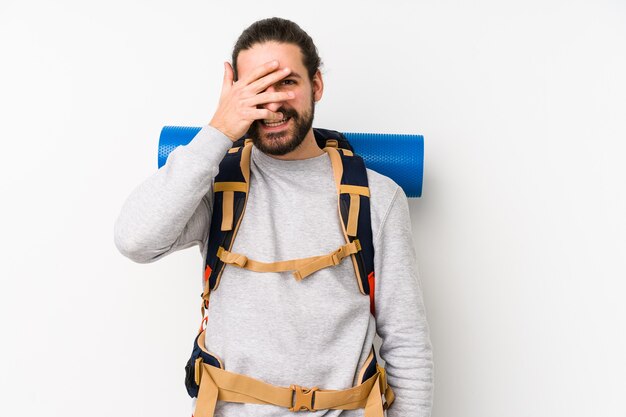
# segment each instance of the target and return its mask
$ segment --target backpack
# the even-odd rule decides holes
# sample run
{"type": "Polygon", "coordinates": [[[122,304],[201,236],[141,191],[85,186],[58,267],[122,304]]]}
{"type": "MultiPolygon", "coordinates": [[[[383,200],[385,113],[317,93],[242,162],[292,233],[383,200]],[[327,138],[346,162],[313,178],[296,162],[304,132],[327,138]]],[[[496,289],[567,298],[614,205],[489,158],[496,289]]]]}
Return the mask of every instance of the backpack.
{"type": "MultiPolygon", "coordinates": [[[[338,195],[338,209],[346,244],[330,253],[312,257],[268,263],[249,259],[244,255],[231,252],[245,210],[250,184],[250,160],[252,141],[244,137],[235,142],[220,164],[213,188],[213,210],[206,250],[206,254],[201,311],[203,319],[191,356],[186,367],[186,385],[189,395],[198,399],[195,417],[203,417],[208,415],[207,407],[212,410],[217,400],[215,391],[219,392],[221,400],[239,402],[254,402],[259,397],[240,392],[236,395],[224,395],[229,389],[212,385],[204,390],[212,399],[210,407],[201,403],[201,375],[208,372],[212,378],[233,379],[221,373],[236,376],[247,389],[256,382],[263,384],[259,389],[274,398],[275,394],[268,394],[269,390],[280,389],[242,375],[227,372],[219,358],[204,349],[204,327],[208,321],[205,312],[209,305],[210,292],[217,289],[226,264],[259,272],[280,272],[291,271],[295,279],[299,281],[324,268],[338,265],[345,257],[350,257],[353,264],[359,291],[370,298],[370,313],[375,316],[375,299],[374,251],[371,224],[369,193],[366,168],[363,159],[354,153],[352,147],[343,134],[336,131],[314,128],[313,132],[318,146],[329,154],[338,195]]],[[[368,397],[361,401],[369,400],[370,393],[377,385],[379,393],[385,393],[386,402],[384,406],[379,394],[380,410],[386,409],[393,400],[393,393],[387,384],[384,369],[377,364],[376,356],[373,348],[360,372],[359,387],[368,397]]],[[[316,388],[307,389],[292,385],[294,399],[278,405],[291,406],[292,412],[301,409],[314,410],[315,396],[325,395],[334,397],[324,408],[338,408],[344,391],[321,391],[316,388]]]]}

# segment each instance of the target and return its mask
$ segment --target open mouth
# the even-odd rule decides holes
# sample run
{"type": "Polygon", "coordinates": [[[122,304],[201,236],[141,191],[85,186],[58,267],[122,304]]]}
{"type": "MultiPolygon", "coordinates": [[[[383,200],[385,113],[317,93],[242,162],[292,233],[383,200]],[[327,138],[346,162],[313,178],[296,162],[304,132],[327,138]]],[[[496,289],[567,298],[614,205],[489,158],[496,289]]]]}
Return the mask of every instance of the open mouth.
{"type": "Polygon", "coordinates": [[[286,117],[281,120],[277,121],[274,121],[262,120],[262,124],[267,127],[273,128],[282,126],[288,123],[288,121],[292,118],[290,117],[286,117]]]}

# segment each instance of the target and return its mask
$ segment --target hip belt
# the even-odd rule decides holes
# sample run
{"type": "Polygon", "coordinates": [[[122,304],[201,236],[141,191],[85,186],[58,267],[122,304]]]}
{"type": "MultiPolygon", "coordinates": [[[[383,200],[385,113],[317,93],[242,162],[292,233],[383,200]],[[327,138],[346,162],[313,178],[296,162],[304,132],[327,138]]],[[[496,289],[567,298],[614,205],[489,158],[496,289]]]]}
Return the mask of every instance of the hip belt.
{"type": "Polygon", "coordinates": [[[376,373],[360,385],[344,390],[324,390],[317,387],[307,388],[295,384],[288,387],[275,386],[254,378],[224,370],[202,362],[202,358],[197,358],[195,365],[196,382],[200,386],[194,417],[213,417],[217,401],[241,403],[267,404],[284,407],[293,412],[302,411],[314,411],[326,409],[341,409],[348,410],[365,408],[365,417],[384,417],[384,412],[394,399],[393,392],[386,382],[385,370],[376,364],[376,373]],[[384,392],[386,400],[383,404],[382,397],[384,392]]]}
{"type": "Polygon", "coordinates": [[[197,388],[197,399],[194,417],[213,417],[217,401],[241,403],[267,404],[286,408],[291,412],[306,411],[315,411],[327,409],[337,409],[350,410],[364,408],[364,417],[384,417],[384,411],[393,403],[395,396],[387,382],[385,370],[379,364],[370,362],[368,366],[375,365],[375,372],[360,384],[344,390],[333,390],[321,389],[317,386],[309,388],[293,384],[288,387],[278,386],[244,375],[224,370],[219,360],[204,349],[204,331],[196,340],[197,354],[188,367],[188,377],[197,388]]]}

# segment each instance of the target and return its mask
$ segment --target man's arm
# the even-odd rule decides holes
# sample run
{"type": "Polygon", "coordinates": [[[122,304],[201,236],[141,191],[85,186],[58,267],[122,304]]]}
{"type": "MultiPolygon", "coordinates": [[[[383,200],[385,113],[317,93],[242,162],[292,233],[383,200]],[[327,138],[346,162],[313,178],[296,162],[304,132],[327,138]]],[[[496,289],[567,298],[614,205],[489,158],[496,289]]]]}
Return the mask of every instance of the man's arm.
{"type": "Polygon", "coordinates": [[[376,278],[375,293],[377,330],[382,339],[380,354],[385,363],[388,381],[396,396],[394,403],[387,411],[387,417],[427,417],[431,415],[433,391],[433,360],[429,333],[418,275],[417,264],[412,237],[411,224],[407,199],[402,189],[398,188],[375,241],[375,270],[376,278]]]}
{"type": "Polygon", "coordinates": [[[282,120],[283,114],[259,107],[265,103],[283,101],[294,97],[292,92],[265,92],[268,87],[286,77],[292,71],[288,68],[279,69],[279,62],[274,60],[255,68],[247,78],[234,82],[234,73],[230,64],[225,63],[222,89],[217,109],[210,123],[201,130],[188,145],[179,147],[171,152],[165,165],[132,192],[122,207],[114,228],[115,243],[120,252],[134,261],[144,263],[154,261],[176,250],[207,241],[212,205],[211,184],[218,171],[220,162],[234,141],[243,136],[255,120],[282,120]]]}
{"type": "Polygon", "coordinates": [[[171,152],[165,165],[136,188],[125,202],[114,226],[114,240],[119,251],[132,260],[143,263],[152,262],[174,251],[188,247],[206,240],[210,222],[212,199],[211,187],[213,178],[217,175],[219,164],[228,150],[232,145],[232,141],[218,130],[210,126],[205,126],[188,145],[178,147],[171,152]]]}

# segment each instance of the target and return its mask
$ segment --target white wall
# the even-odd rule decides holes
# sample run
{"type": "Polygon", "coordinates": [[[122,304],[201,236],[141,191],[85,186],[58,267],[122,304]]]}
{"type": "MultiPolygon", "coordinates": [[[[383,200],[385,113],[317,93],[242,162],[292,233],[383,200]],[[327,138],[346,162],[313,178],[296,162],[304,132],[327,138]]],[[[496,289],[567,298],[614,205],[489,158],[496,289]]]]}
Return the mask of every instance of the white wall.
{"type": "Polygon", "coordinates": [[[426,135],[426,160],[423,198],[411,201],[414,235],[436,360],[435,417],[625,416],[626,288],[626,170],[624,163],[626,132],[626,5],[621,1],[399,1],[385,6],[375,1],[321,2],[82,1],[24,2],[2,0],[0,7],[0,84],[2,216],[0,400],[1,416],[175,416],[189,413],[182,371],[198,322],[200,255],[194,247],[150,265],[135,265],[115,252],[111,227],[122,203],[132,188],[156,169],[156,145],[161,126],[207,124],[217,103],[223,63],[240,31],[255,19],[277,15],[295,20],[315,38],[325,63],[326,95],[317,108],[316,125],[345,131],[419,133],[426,135]]]}

